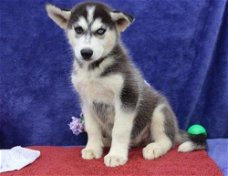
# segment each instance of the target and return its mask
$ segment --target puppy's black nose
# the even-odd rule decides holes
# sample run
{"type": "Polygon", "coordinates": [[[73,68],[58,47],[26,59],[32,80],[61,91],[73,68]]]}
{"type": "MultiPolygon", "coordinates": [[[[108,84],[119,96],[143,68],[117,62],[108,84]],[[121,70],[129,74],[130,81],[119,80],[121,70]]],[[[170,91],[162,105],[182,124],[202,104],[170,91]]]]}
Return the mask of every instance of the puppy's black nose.
{"type": "Polygon", "coordinates": [[[81,54],[84,60],[90,60],[92,55],[93,55],[93,51],[90,49],[82,49],[81,52],[81,54]]]}

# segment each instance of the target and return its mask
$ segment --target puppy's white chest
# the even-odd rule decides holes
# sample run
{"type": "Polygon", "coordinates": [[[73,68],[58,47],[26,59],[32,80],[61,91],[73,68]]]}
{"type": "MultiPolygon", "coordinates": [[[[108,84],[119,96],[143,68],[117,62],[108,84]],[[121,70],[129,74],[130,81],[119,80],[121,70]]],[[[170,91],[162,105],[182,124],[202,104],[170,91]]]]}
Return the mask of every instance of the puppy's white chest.
{"type": "Polygon", "coordinates": [[[82,80],[84,81],[79,81],[76,85],[78,91],[82,98],[86,98],[88,100],[102,102],[111,102],[114,97],[114,93],[109,87],[105,86],[103,82],[99,80],[82,80]]]}
{"type": "Polygon", "coordinates": [[[123,83],[123,78],[119,75],[112,75],[104,77],[99,76],[92,72],[82,70],[76,74],[72,74],[72,81],[74,86],[82,98],[87,100],[88,101],[94,101],[106,103],[111,103],[112,105],[114,97],[117,95],[121,88],[123,83]]]}

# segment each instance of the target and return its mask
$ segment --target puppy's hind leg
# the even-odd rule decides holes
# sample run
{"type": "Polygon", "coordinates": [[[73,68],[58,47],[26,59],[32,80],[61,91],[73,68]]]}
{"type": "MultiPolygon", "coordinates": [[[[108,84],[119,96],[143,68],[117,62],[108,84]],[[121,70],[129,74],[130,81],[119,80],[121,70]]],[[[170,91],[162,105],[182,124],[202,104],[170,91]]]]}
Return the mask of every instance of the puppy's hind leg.
{"type": "Polygon", "coordinates": [[[147,160],[155,159],[165,154],[169,151],[173,144],[173,141],[175,137],[176,123],[175,119],[171,116],[174,115],[171,110],[168,106],[167,104],[159,104],[155,109],[152,116],[151,125],[151,134],[152,140],[153,142],[148,144],[147,146],[143,148],[143,155],[144,159],[149,159],[147,160]],[[166,126],[167,121],[168,121],[170,126],[167,131],[166,126]]]}

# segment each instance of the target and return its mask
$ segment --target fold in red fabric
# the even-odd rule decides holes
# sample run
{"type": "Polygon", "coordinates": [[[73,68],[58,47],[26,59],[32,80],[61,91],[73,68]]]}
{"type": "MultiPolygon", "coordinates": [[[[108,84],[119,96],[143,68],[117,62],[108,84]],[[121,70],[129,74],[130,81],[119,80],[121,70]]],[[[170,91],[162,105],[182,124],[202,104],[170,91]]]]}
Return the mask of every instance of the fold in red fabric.
{"type": "MultiPolygon", "coordinates": [[[[104,165],[103,158],[96,160],[83,160],[80,155],[81,147],[62,147],[37,146],[33,147],[28,147],[34,149],[41,151],[41,156],[33,163],[19,171],[15,171],[2,174],[2,176],[25,175],[92,175],[164,175],[168,176],[173,175],[206,175],[204,176],[214,175],[218,176],[223,175],[212,159],[207,155],[206,151],[197,151],[186,153],[178,153],[176,148],[171,150],[167,154],[160,158],[155,160],[144,160],[142,156],[142,148],[135,148],[131,149],[129,155],[129,159],[126,165],[114,168],[109,168],[104,165]]],[[[104,153],[107,154],[107,149],[104,153]]]]}

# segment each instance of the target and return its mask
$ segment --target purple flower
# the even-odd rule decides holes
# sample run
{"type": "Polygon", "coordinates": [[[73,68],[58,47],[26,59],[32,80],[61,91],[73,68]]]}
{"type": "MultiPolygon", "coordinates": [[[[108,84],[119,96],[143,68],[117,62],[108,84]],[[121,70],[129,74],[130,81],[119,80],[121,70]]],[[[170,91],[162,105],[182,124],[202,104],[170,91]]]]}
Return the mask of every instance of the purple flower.
{"type": "Polygon", "coordinates": [[[73,133],[73,134],[78,135],[84,131],[84,123],[82,118],[84,117],[82,116],[79,117],[81,118],[72,117],[72,120],[70,124],[68,124],[73,133]]]}

